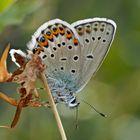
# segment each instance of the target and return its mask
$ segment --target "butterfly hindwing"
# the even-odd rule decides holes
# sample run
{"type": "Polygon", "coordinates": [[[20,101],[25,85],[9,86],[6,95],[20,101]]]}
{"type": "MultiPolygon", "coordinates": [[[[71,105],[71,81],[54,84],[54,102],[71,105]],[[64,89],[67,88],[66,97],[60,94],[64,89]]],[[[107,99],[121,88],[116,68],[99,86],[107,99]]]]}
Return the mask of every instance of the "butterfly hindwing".
{"type": "Polygon", "coordinates": [[[116,24],[111,20],[103,18],[92,18],[94,19],[89,19],[78,21],[72,24],[72,25],[76,30],[79,36],[79,40],[83,45],[81,54],[82,56],[82,62],[83,67],[80,79],[81,79],[80,83],[79,84],[79,90],[81,90],[86,84],[97,70],[104,59],[110,47],[112,40],[113,40],[116,28],[116,24]]]}

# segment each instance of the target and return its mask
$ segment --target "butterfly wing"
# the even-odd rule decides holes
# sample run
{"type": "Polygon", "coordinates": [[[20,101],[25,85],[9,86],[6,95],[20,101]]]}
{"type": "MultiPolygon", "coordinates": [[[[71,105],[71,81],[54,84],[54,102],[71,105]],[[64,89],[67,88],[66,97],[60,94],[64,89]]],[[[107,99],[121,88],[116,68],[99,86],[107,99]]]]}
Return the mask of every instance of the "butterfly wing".
{"type": "Polygon", "coordinates": [[[83,61],[82,66],[83,67],[79,84],[79,89],[77,92],[81,90],[87,83],[95,72],[96,72],[103,61],[106,55],[110,48],[110,46],[113,40],[116,29],[116,25],[114,21],[108,19],[102,18],[92,18],[94,19],[89,19],[78,21],[72,24],[72,25],[76,30],[79,36],[80,41],[83,45],[82,49],[81,47],[82,63],[83,61]]]}
{"type": "Polygon", "coordinates": [[[81,65],[81,47],[82,45],[80,44],[78,35],[75,29],[69,24],[61,20],[57,19],[47,22],[40,27],[39,28],[32,37],[32,39],[27,45],[30,51],[29,52],[37,53],[47,65],[46,73],[50,87],[54,92],[55,90],[54,95],[55,94],[58,89],[61,94],[61,96],[66,93],[68,93],[64,91],[68,89],[75,93],[77,86],[79,79],[80,81],[81,65]]]}

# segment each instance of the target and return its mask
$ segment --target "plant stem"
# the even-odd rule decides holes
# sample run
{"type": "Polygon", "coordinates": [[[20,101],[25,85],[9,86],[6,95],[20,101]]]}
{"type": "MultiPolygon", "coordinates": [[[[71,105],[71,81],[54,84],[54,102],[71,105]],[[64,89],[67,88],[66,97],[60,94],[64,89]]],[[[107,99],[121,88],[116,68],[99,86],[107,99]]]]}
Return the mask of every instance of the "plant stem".
{"type": "Polygon", "coordinates": [[[41,75],[41,79],[47,92],[50,105],[55,117],[59,130],[60,134],[61,134],[62,140],[67,140],[66,136],[62,123],[59,115],[57,110],[56,105],[52,96],[51,92],[49,88],[45,74],[42,72],[41,75]]]}
{"type": "Polygon", "coordinates": [[[14,106],[17,106],[18,104],[16,100],[8,96],[1,92],[0,93],[0,99],[2,99],[10,104],[14,106]]]}

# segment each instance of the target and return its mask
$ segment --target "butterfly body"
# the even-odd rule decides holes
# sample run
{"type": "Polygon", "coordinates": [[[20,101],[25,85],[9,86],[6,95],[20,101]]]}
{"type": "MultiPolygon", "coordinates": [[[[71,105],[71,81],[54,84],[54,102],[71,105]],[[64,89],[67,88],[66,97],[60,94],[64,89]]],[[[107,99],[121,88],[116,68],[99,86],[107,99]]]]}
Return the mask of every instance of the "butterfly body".
{"type": "Polygon", "coordinates": [[[74,76],[68,74],[58,73],[54,73],[54,75],[52,77],[48,76],[47,77],[48,82],[51,92],[53,95],[54,99],[56,103],[64,102],[68,105],[69,105],[71,100],[72,101],[75,99],[74,94],[76,90],[77,92],[77,88],[78,89],[76,85],[77,83],[78,77],[74,77],[74,76]]]}
{"type": "MultiPolygon", "coordinates": [[[[76,102],[75,94],[79,92],[85,86],[92,76],[96,72],[106,55],[110,47],[110,45],[114,37],[115,32],[116,28],[116,24],[111,20],[103,18],[92,18],[94,19],[89,19],[75,22],[71,25],[64,21],[57,19],[47,22],[40,27],[38,29],[32,37],[32,40],[27,44],[28,49],[28,53],[27,57],[30,58],[31,54],[37,54],[41,57],[43,62],[47,65],[46,74],[47,80],[55,101],[57,103],[63,102],[70,107],[74,107],[78,105],[77,100],[76,102]]],[[[13,58],[14,51],[10,51],[13,58]]]]}

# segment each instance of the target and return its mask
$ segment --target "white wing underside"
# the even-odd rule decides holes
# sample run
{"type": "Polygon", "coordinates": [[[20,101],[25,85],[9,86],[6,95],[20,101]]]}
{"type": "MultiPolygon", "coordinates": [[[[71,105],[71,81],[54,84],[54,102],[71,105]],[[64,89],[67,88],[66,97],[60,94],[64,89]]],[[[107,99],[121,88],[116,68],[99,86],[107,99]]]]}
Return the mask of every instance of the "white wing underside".
{"type": "Polygon", "coordinates": [[[76,30],[79,34],[79,38],[81,43],[85,46],[81,48],[82,52],[81,51],[82,59],[82,63],[83,61],[81,68],[82,68],[82,72],[80,75],[80,79],[81,79],[78,85],[79,86],[79,90],[76,92],[79,92],[88,82],[98,69],[105,57],[110,48],[116,29],[116,25],[114,21],[104,18],[92,18],[94,19],[89,19],[78,21],[72,24],[72,25],[76,30]],[[88,59],[87,56],[90,56],[88,59]],[[87,33],[86,31],[87,29],[87,33]],[[82,32],[83,30],[83,34],[82,32]],[[93,55],[93,59],[92,57],[93,55]]]}

